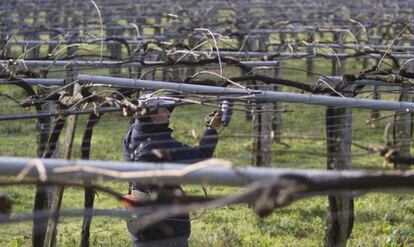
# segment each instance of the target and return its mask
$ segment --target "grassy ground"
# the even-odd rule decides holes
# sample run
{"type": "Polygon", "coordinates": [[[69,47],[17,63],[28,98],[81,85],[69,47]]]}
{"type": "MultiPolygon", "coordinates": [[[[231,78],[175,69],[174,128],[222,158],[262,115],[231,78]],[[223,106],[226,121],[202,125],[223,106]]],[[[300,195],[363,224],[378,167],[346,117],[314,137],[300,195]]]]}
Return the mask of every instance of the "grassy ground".
{"type": "MultiPolygon", "coordinates": [[[[257,217],[251,208],[244,206],[231,206],[205,212],[202,216],[192,222],[191,246],[322,246],[324,237],[327,200],[324,196],[296,202],[285,208],[275,210],[269,217],[262,219],[257,217]]],[[[355,203],[356,220],[353,233],[349,242],[349,246],[414,246],[413,216],[414,208],[414,198],[410,195],[371,194],[356,198],[355,203]]],[[[311,168],[326,169],[326,143],[322,140],[316,140],[312,137],[324,137],[324,107],[305,105],[284,104],[283,107],[290,111],[283,115],[283,144],[273,144],[273,167],[311,168]]],[[[105,160],[122,160],[122,137],[128,126],[129,121],[118,114],[109,114],[104,117],[96,128],[93,136],[91,158],[105,160]]],[[[234,138],[233,134],[251,134],[251,124],[246,121],[243,113],[237,112],[229,127],[224,130],[214,157],[228,159],[238,166],[250,165],[251,160],[251,139],[242,137],[234,138]]],[[[31,120],[0,122],[0,155],[13,156],[36,156],[35,134],[35,122],[31,120]]],[[[195,144],[203,129],[202,119],[212,109],[196,106],[188,106],[175,110],[171,125],[176,131],[174,135],[179,140],[191,145],[195,144]]],[[[122,246],[130,244],[130,238],[123,219],[98,217],[93,220],[91,231],[91,246],[122,246]]],[[[360,144],[376,146],[383,145],[383,132],[385,123],[380,123],[374,128],[369,128],[364,122],[369,119],[369,111],[355,109],[353,117],[353,140],[360,144]]],[[[16,224],[0,225],[0,246],[30,246],[31,230],[30,221],[16,224]]],[[[1,188],[0,192],[8,194],[13,199],[13,214],[31,212],[34,193],[34,188],[30,186],[1,188]]],[[[78,246],[82,220],[78,218],[62,218],[58,228],[58,246],[78,246]]],[[[353,166],[357,169],[382,169],[382,159],[376,154],[368,155],[354,147],[353,166]]],[[[81,208],[83,203],[83,191],[68,188],[65,192],[62,208],[81,208]]],[[[103,194],[99,194],[96,201],[96,208],[123,208],[120,203],[103,194]]],[[[0,114],[4,114],[29,112],[15,107],[8,101],[1,99],[0,114]]],[[[208,193],[213,195],[234,193],[239,189],[222,187],[208,187],[208,193]]],[[[315,77],[307,79],[303,74],[296,71],[284,70],[288,79],[304,81],[313,81],[315,77]]],[[[74,150],[78,150],[86,118],[80,117],[75,141],[74,150]]],[[[316,60],[315,65],[315,72],[329,75],[330,63],[316,60]]],[[[126,194],[127,187],[125,183],[99,182],[126,194]]],[[[24,94],[15,88],[1,86],[0,92],[11,93],[21,98],[24,94]]],[[[202,194],[201,188],[197,186],[185,186],[187,193],[202,194]]],[[[304,61],[287,61],[286,67],[304,67],[304,61]]],[[[349,72],[355,72],[361,69],[358,63],[347,63],[349,72]]],[[[79,158],[79,152],[75,151],[72,158],[79,158]]],[[[198,216],[201,212],[195,212],[193,216],[198,216]]]]}

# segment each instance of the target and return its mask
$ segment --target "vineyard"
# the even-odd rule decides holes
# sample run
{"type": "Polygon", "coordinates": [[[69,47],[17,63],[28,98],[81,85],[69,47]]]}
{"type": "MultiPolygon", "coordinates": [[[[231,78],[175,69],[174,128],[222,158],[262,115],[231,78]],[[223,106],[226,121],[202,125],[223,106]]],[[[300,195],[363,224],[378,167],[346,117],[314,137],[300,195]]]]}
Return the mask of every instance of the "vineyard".
{"type": "Polygon", "coordinates": [[[139,214],[139,228],[144,229],[166,218],[190,213],[191,229],[190,246],[414,246],[414,199],[412,195],[414,183],[412,148],[414,99],[412,94],[414,78],[414,2],[404,0],[358,1],[318,0],[238,1],[56,0],[13,0],[0,3],[0,246],[133,246],[126,220],[139,214]],[[205,115],[219,108],[229,113],[229,118],[218,129],[218,144],[211,159],[189,164],[173,162],[154,163],[125,161],[123,139],[130,125],[148,110],[144,96],[150,94],[155,99],[173,101],[177,105],[169,120],[173,137],[186,145],[197,146],[203,137],[205,115]],[[129,182],[149,183],[161,186],[183,185],[185,193],[171,195],[171,202],[162,201],[162,195],[153,195],[136,203],[126,197],[129,182]]]}

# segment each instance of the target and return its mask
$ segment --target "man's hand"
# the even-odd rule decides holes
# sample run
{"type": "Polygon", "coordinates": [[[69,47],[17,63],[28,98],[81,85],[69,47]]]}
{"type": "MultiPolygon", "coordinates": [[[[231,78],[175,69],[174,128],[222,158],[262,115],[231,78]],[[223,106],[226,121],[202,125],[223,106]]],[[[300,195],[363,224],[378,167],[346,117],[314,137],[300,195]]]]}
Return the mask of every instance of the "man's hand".
{"type": "Polygon", "coordinates": [[[138,190],[132,190],[131,193],[124,196],[123,195],[124,199],[122,202],[127,209],[132,209],[136,206],[134,206],[134,202],[139,202],[147,199],[148,195],[148,193],[142,192],[138,190]]]}
{"type": "Polygon", "coordinates": [[[139,197],[132,195],[129,194],[122,197],[124,197],[126,199],[122,200],[122,202],[125,207],[125,208],[129,209],[133,209],[134,207],[134,206],[131,202],[131,201],[136,202],[140,201],[139,200],[139,197]]]}
{"type": "Polygon", "coordinates": [[[214,111],[205,117],[205,125],[210,128],[219,128],[222,124],[221,118],[223,113],[221,110],[218,110],[214,111]]]}

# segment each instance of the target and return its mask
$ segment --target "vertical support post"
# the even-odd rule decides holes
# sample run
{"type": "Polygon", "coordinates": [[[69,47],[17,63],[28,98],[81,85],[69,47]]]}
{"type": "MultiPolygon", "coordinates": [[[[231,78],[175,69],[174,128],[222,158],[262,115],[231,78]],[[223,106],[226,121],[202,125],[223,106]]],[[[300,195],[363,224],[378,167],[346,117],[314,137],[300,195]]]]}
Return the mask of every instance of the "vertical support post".
{"type": "MultiPolygon", "coordinates": [[[[332,75],[341,75],[345,74],[346,68],[346,60],[345,58],[341,58],[340,57],[339,62],[337,57],[333,57],[332,60],[332,75]]],[[[340,32],[334,32],[333,34],[334,38],[334,42],[338,43],[336,44],[341,44],[343,39],[343,34],[340,32]]],[[[338,49],[335,51],[339,53],[343,52],[343,49],[338,49]]]]}
{"type": "Polygon", "coordinates": [[[270,166],[272,161],[271,160],[271,153],[272,140],[271,135],[272,127],[271,122],[272,118],[268,111],[272,111],[272,104],[264,103],[259,106],[256,106],[252,121],[253,127],[253,137],[252,160],[252,166],[270,166]]]}
{"type": "MultiPolygon", "coordinates": [[[[255,166],[271,166],[272,158],[272,143],[273,111],[274,107],[272,103],[264,103],[256,106],[253,114],[252,125],[253,125],[252,132],[253,139],[252,144],[253,145],[252,152],[252,164],[255,166]]],[[[259,73],[261,74],[271,76],[275,73],[273,69],[271,70],[267,70],[264,72],[259,73]]],[[[261,85],[266,89],[272,90],[274,86],[272,85],[261,85]]]]}
{"type": "MultiPolygon", "coordinates": [[[[376,100],[380,100],[381,97],[380,96],[379,89],[380,91],[380,86],[374,85],[372,91],[373,89],[372,94],[372,98],[376,100]]],[[[372,110],[371,111],[371,118],[372,120],[380,118],[380,111],[375,109],[374,109],[372,110]]]]}
{"type": "Polygon", "coordinates": [[[257,37],[256,37],[252,35],[248,37],[246,41],[246,46],[247,50],[253,52],[253,51],[257,51],[258,50],[258,46],[257,37]]]}
{"type": "MultiPolygon", "coordinates": [[[[248,36],[245,44],[248,52],[249,51],[256,51],[257,49],[257,43],[253,36],[248,36]]],[[[250,101],[247,101],[245,107],[246,111],[245,116],[246,121],[250,121],[253,119],[252,112],[252,106],[250,101]]],[[[241,71],[242,76],[243,75],[247,75],[245,71],[241,71]]],[[[247,87],[252,86],[250,85],[246,85],[247,87]]]]}
{"type": "MultiPolygon", "coordinates": [[[[313,76],[314,65],[313,61],[314,61],[312,57],[308,56],[306,59],[306,73],[308,78],[313,76]]],[[[315,39],[315,33],[312,29],[308,34],[308,43],[313,43],[315,39]]],[[[307,52],[308,54],[312,54],[314,48],[310,46],[310,47],[307,48],[307,52]]]]}
{"type": "MultiPolygon", "coordinates": [[[[276,72],[275,71],[277,78],[283,78],[284,76],[284,68],[283,70],[284,65],[283,60],[279,60],[277,65],[276,72]]],[[[279,35],[280,42],[281,44],[285,43],[285,41],[286,37],[284,32],[280,32],[279,35]]]]}
{"type": "MultiPolygon", "coordinates": [[[[328,107],[326,110],[326,126],[327,148],[327,168],[330,170],[346,170],[351,169],[352,164],[351,159],[352,127],[352,108],[334,107],[328,107]]],[[[352,230],[354,219],[354,205],[352,195],[345,193],[334,195],[328,196],[328,207],[327,224],[325,240],[325,246],[330,247],[345,247],[352,230]]],[[[345,70],[345,64],[342,62],[342,71],[338,62],[335,57],[332,63],[332,75],[341,75],[345,70]]],[[[334,33],[335,40],[339,43],[341,42],[342,38],[339,33],[334,33]]]]}
{"type": "MultiPolygon", "coordinates": [[[[396,114],[394,118],[394,127],[393,132],[394,146],[398,149],[399,155],[407,158],[411,157],[410,149],[412,141],[411,142],[412,134],[412,125],[413,117],[412,113],[407,111],[402,110],[400,111],[396,111],[396,114]]],[[[402,101],[411,101],[413,100],[412,96],[410,92],[412,90],[411,86],[401,86],[401,92],[399,100],[402,101]]],[[[411,165],[407,164],[394,163],[395,169],[409,169],[411,165]]]]}
{"type": "MultiPolygon", "coordinates": [[[[272,129],[275,143],[280,143],[281,141],[281,132],[283,121],[282,117],[282,113],[280,112],[282,104],[280,102],[273,104],[273,110],[274,108],[275,112],[273,115],[272,122],[272,129]]],[[[279,60],[275,72],[275,76],[278,78],[283,78],[284,76],[284,62],[283,60],[279,60]]],[[[284,43],[286,38],[286,37],[285,33],[281,32],[280,34],[279,32],[280,43],[284,43]]],[[[275,85],[273,88],[274,91],[282,91],[283,87],[279,85],[275,85]]]]}
{"type": "MultiPolygon", "coordinates": [[[[281,138],[283,122],[282,114],[281,109],[282,111],[282,104],[281,102],[277,102],[273,104],[273,110],[275,111],[272,116],[272,128],[273,134],[274,140],[273,138],[274,143],[281,143],[281,138]]],[[[278,78],[284,78],[283,60],[280,60],[277,66],[278,68],[272,73],[278,78]]],[[[283,86],[279,85],[273,85],[272,89],[270,90],[277,91],[282,91],[283,86]]]]}
{"type": "MultiPolygon", "coordinates": [[[[371,42],[367,39],[369,38],[369,27],[366,27],[366,36],[367,40],[363,40],[360,38],[362,35],[363,30],[361,27],[360,30],[358,32],[358,39],[361,45],[362,44],[368,44],[371,42]]],[[[364,57],[363,60],[363,70],[364,70],[368,69],[369,65],[369,59],[366,57],[364,57]]]]}
{"type": "MultiPolygon", "coordinates": [[[[39,57],[40,50],[38,46],[33,44],[28,44],[24,46],[23,47],[23,51],[21,52],[25,52],[25,56],[24,57],[28,59],[38,59],[39,57]]],[[[33,28],[32,30],[25,35],[25,39],[28,40],[39,40],[39,32],[33,28]]]]}
{"type": "MultiPolygon", "coordinates": [[[[62,159],[70,159],[72,150],[73,142],[75,134],[76,128],[77,115],[70,115],[67,119],[67,123],[63,146],[61,156],[62,159]]],[[[56,237],[57,225],[59,216],[57,214],[49,218],[45,240],[44,246],[49,247],[56,246],[56,237]]],[[[52,197],[50,209],[51,212],[55,212],[57,213],[60,209],[64,190],[64,186],[56,186],[52,192],[52,197]]],[[[67,73],[67,80],[69,83],[77,80],[78,75],[78,71],[73,67],[69,65],[67,73]]],[[[75,84],[70,90],[71,90],[70,94],[74,95],[78,93],[80,88],[79,84],[75,84]]],[[[76,47],[70,47],[68,52],[76,57],[76,47]]]]}
{"type": "Polygon", "coordinates": [[[279,36],[280,44],[284,44],[286,41],[286,33],[282,31],[279,33],[279,36]]]}
{"type": "MultiPolygon", "coordinates": [[[[120,43],[110,43],[112,44],[107,44],[108,49],[112,58],[116,60],[121,60],[122,58],[122,44],[120,43]]],[[[107,29],[107,37],[116,36],[122,35],[122,29],[110,28],[112,29],[107,29]]],[[[121,74],[121,68],[119,67],[111,67],[109,70],[110,75],[112,76],[121,74]]]]}
{"type": "MultiPolygon", "coordinates": [[[[380,92],[380,86],[375,85],[374,87],[373,85],[372,98],[378,100],[382,97],[381,96],[379,90],[380,92]]],[[[373,109],[372,111],[371,109],[371,119],[378,119],[380,116],[380,111],[378,110],[373,109]]],[[[364,59],[364,69],[368,67],[368,59],[364,59]],[[367,65],[365,65],[365,61],[367,61],[367,65]]],[[[376,60],[377,64],[379,63],[380,59],[378,59],[376,60]]],[[[374,44],[379,44],[378,40],[377,42],[376,40],[374,44]]]]}
{"type": "MultiPolygon", "coordinates": [[[[334,107],[328,107],[326,111],[326,126],[327,148],[327,168],[330,170],[346,170],[351,169],[351,152],[352,130],[352,108],[334,107]]],[[[325,241],[325,246],[330,247],[345,247],[352,230],[354,218],[354,207],[352,195],[345,193],[334,195],[328,196],[328,204],[327,227],[325,241]]]]}
{"type": "Polygon", "coordinates": [[[267,52],[268,50],[268,46],[269,36],[268,34],[266,34],[261,35],[261,36],[259,40],[259,50],[263,52],[267,52]]]}

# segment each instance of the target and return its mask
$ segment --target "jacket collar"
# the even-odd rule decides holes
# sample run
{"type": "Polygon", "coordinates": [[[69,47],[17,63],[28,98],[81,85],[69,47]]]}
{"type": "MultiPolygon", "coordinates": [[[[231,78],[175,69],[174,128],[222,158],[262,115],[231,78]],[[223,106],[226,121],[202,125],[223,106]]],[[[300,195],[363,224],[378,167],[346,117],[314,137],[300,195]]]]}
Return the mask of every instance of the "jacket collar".
{"type": "Polygon", "coordinates": [[[171,135],[172,129],[168,128],[169,124],[168,123],[162,124],[155,124],[151,122],[145,122],[138,120],[136,120],[134,126],[135,129],[138,136],[145,137],[162,137],[169,138],[171,135]]]}

